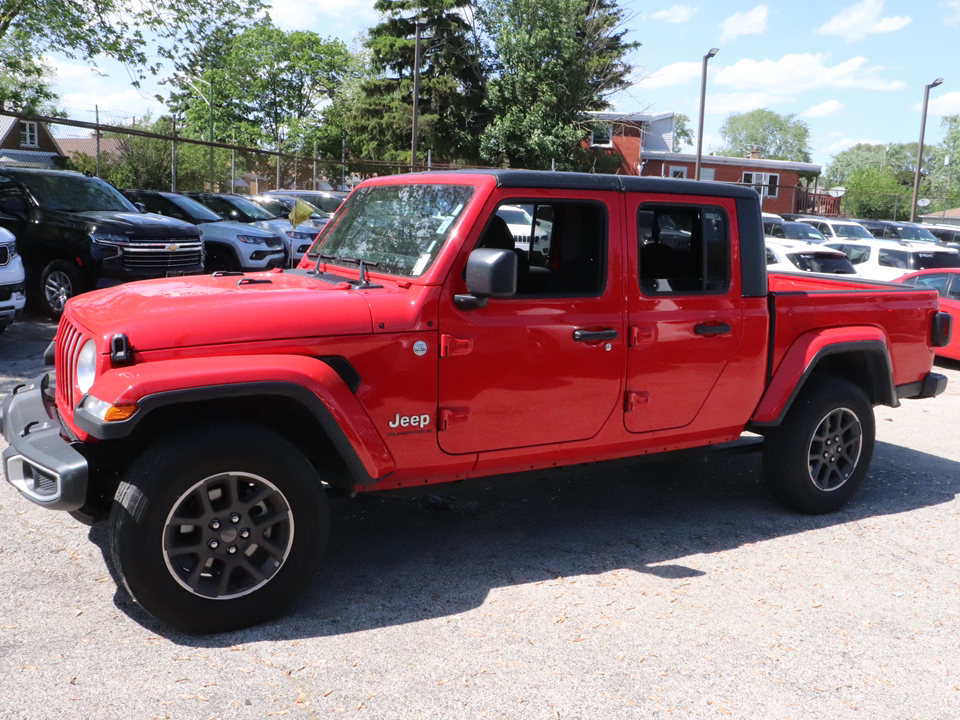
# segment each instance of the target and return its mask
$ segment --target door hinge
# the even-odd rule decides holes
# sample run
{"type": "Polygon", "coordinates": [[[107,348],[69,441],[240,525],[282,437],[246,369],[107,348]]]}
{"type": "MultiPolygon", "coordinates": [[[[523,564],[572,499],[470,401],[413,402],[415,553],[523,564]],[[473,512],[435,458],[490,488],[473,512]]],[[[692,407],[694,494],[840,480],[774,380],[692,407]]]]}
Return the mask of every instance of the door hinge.
{"type": "Polygon", "coordinates": [[[651,343],[654,339],[654,328],[649,326],[638,326],[634,325],[629,327],[629,347],[636,347],[641,344],[651,343]]]}
{"type": "Polygon", "coordinates": [[[472,351],[472,338],[460,338],[448,335],[442,335],[440,343],[440,357],[447,357],[457,355],[465,355],[472,351]]]}
{"type": "Polygon", "coordinates": [[[470,416],[470,412],[469,408],[440,408],[439,413],[439,431],[446,431],[451,424],[467,422],[470,416]]]}
{"type": "Polygon", "coordinates": [[[625,395],[625,412],[631,412],[636,409],[637,405],[648,404],[649,402],[649,393],[645,391],[627,391],[625,395]]]}

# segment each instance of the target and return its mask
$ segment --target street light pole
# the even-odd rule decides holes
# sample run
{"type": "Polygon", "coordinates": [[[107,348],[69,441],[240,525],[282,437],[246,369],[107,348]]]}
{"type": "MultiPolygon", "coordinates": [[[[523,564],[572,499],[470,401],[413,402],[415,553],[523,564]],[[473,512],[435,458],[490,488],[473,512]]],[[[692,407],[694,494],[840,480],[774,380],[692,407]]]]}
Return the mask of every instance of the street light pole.
{"type": "Polygon", "coordinates": [[[703,58],[700,103],[699,119],[697,139],[697,148],[695,170],[695,179],[700,181],[701,173],[702,142],[704,119],[705,96],[708,60],[713,57],[719,52],[719,48],[712,48],[703,58]]]}
{"type": "MultiPolygon", "coordinates": [[[[209,107],[209,142],[214,143],[214,88],[211,80],[184,75],[176,77],[185,81],[209,107]],[[205,97],[203,93],[198,89],[194,83],[195,81],[207,83],[209,87],[209,97],[205,97]]],[[[214,173],[214,147],[211,145],[209,149],[209,172],[210,192],[214,191],[215,174],[214,173]]]]}
{"type": "Polygon", "coordinates": [[[419,104],[420,66],[421,34],[421,28],[423,23],[425,23],[425,18],[417,17],[415,20],[415,47],[414,70],[413,99],[412,142],[412,170],[416,170],[418,149],[418,126],[419,104]]]}
{"type": "Polygon", "coordinates": [[[915,221],[919,187],[924,139],[929,93],[931,88],[939,86],[943,82],[943,78],[938,78],[932,83],[925,86],[921,125],[917,158],[910,214],[910,223],[915,221]]]}

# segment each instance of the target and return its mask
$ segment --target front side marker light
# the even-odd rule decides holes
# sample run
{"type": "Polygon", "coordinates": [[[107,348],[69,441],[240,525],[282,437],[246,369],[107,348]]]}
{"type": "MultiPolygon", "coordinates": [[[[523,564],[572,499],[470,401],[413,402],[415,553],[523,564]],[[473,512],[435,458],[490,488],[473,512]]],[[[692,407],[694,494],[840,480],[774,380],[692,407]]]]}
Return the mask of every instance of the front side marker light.
{"type": "Polygon", "coordinates": [[[128,419],[133,416],[137,409],[137,404],[113,405],[89,394],[82,402],[81,407],[85,412],[103,422],[120,422],[128,419]]]}

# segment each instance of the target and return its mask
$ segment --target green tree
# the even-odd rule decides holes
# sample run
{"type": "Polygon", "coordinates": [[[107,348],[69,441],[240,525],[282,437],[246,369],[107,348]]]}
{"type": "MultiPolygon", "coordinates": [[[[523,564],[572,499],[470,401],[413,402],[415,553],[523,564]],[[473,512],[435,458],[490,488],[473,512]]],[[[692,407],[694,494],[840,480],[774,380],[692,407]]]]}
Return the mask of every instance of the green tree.
{"type": "Polygon", "coordinates": [[[686,115],[681,113],[677,113],[674,118],[674,130],[672,148],[673,152],[679,152],[683,144],[690,145],[694,145],[695,137],[692,130],[689,125],[691,119],[686,115]]]}
{"type": "Polygon", "coordinates": [[[31,54],[29,44],[22,38],[14,36],[0,39],[0,57],[4,58],[0,71],[0,110],[14,110],[45,114],[54,114],[56,97],[51,86],[55,73],[48,62],[31,54]]]}
{"type": "Polygon", "coordinates": [[[471,22],[476,14],[471,0],[377,0],[375,8],[385,16],[382,22],[370,30],[366,43],[372,71],[362,84],[362,99],[350,113],[351,119],[363,132],[353,134],[351,146],[366,157],[402,162],[411,156],[416,18],[421,17],[420,87],[418,107],[418,145],[425,151],[432,150],[438,160],[451,161],[460,159],[475,162],[479,155],[479,137],[487,121],[484,110],[487,70],[477,28],[471,22]]]}
{"type": "Polygon", "coordinates": [[[606,0],[489,0],[478,12],[498,62],[488,86],[489,105],[493,119],[482,135],[481,156],[487,162],[525,168],[548,168],[555,162],[560,169],[588,169],[595,159],[583,142],[590,129],[588,112],[609,109],[609,96],[628,86],[631,67],[626,56],[640,44],[625,40],[624,11],[606,0]]]}
{"type": "Polygon", "coordinates": [[[843,182],[847,190],[842,199],[844,211],[855,217],[870,219],[902,219],[909,216],[909,207],[912,190],[899,182],[893,170],[871,166],[853,169],[843,182]]]}
{"type": "Polygon", "coordinates": [[[733,113],[728,116],[721,127],[720,134],[725,143],[719,154],[734,157],[747,157],[754,150],[759,150],[761,158],[806,162],[810,162],[811,156],[809,142],[809,126],[794,115],[783,115],[764,109],[758,109],[743,113],[733,113]]]}
{"type": "Polygon", "coordinates": [[[102,56],[117,60],[137,69],[141,76],[144,69],[155,74],[163,61],[179,61],[220,26],[236,21],[246,23],[265,10],[263,0],[222,0],[212,3],[202,0],[87,0],[80,2],[61,0],[0,0],[0,40],[14,38],[26,45],[27,57],[36,61],[45,52],[52,51],[91,62],[102,56]],[[148,46],[153,54],[148,57],[148,46]]]}

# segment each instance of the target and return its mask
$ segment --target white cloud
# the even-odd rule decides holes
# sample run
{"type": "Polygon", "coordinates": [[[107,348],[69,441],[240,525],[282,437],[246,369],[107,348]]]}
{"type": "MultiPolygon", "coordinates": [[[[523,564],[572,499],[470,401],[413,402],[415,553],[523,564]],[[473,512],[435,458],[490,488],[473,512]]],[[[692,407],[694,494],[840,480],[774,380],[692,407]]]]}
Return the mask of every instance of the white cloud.
{"type": "Polygon", "coordinates": [[[846,8],[817,29],[818,33],[838,36],[845,39],[849,42],[863,39],[869,34],[891,32],[899,30],[911,23],[913,19],[909,16],[895,16],[881,17],[883,9],[883,0],[862,0],[861,2],[846,8]]]}
{"type": "Polygon", "coordinates": [[[769,108],[774,105],[791,101],[793,98],[785,95],[762,92],[734,92],[736,93],[708,95],[705,102],[706,113],[724,115],[734,112],[745,112],[760,108],[769,108]]]}
{"type": "Polygon", "coordinates": [[[682,5],[673,5],[670,8],[653,13],[650,17],[655,20],[659,20],[675,24],[682,23],[689,21],[698,8],[682,5]]]}
{"type": "Polygon", "coordinates": [[[880,142],[872,139],[854,139],[849,137],[845,137],[821,149],[824,154],[835,155],[858,144],[880,144],[880,142]]]}
{"type": "Polygon", "coordinates": [[[945,2],[940,3],[940,6],[946,9],[944,23],[949,26],[955,26],[960,25],[960,0],[948,0],[945,2]]]}
{"type": "MultiPolygon", "coordinates": [[[[960,92],[951,92],[931,98],[928,103],[928,113],[934,115],[947,115],[960,114],[960,92]]],[[[922,103],[918,103],[914,109],[918,112],[922,111],[922,103]]]]}
{"type": "Polygon", "coordinates": [[[759,61],[745,58],[732,65],[724,67],[712,76],[717,84],[729,86],[739,90],[763,91],[775,94],[795,94],[803,91],[829,87],[838,88],[853,88],[873,90],[897,90],[905,87],[905,82],[884,80],[880,76],[883,66],[869,66],[866,57],[855,57],[833,66],[826,65],[824,54],[803,53],[787,55],[776,61],[767,60],[759,61]]]}
{"type": "Polygon", "coordinates": [[[641,87],[645,89],[664,88],[682,84],[694,78],[700,78],[702,71],[702,63],[694,62],[681,62],[671,64],[652,72],[635,83],[635,87],[641,87]]]}
{"type": "Polygon", "coordinates": [[[61,60],[47,55],[46,60],[53,66],[56,73],[54,89],[59,96],[59,104],[66,109],[72,118],[87,120],[93,120],[98,109],[102,123],[113,123],[133,117],[141,117],[151,112],[155,118],[165,111],[165,107],[151,97],[153,93],[137,91],[126,76],[122,79],[101,75],[84,64],[61,60]]]}
{"type": "Polygon", "coordinates": [[[845,106],[837,100],[830,100],[810,108],[801,114],[807,117],[825,117],[837,114],[845,106]]]}
{"type": "Polygon", "coordinates": [[[332,19],[344,19],[352,27],[363,26],[373,23],[378,19],[372,3],[364,3],[348,0],[273,0],[269,4],[270,17],[279,28],[286,30],[295,30],[307,28],[325,28],[317,31],[323,35],[329,34],[339,34],[335,23],[330,23],[332,19]]]}
{"type": "Polygon", "coordinates": [[[735,38],[741,35],[762,34],[765,30],[767,25],[768,7],[762,4],[747,12],[739,12],[725,19],[719,26],[722,31],[721,41],[735,38]]]}

